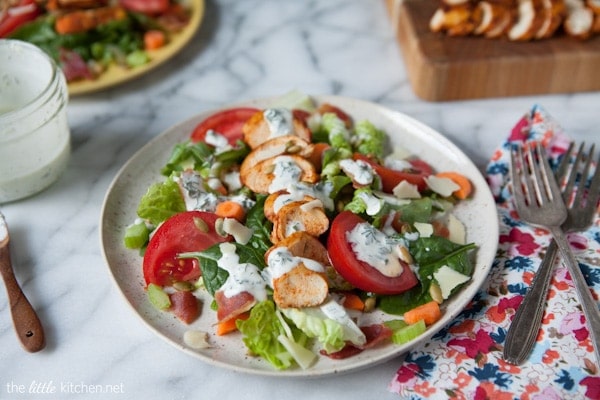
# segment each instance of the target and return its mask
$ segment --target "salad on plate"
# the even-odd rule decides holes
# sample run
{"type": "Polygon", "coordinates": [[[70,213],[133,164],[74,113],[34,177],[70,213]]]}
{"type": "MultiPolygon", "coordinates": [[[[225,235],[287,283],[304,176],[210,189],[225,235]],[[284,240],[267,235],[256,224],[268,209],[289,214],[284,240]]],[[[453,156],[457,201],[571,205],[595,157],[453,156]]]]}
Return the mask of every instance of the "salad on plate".
{"type": "Polygon", "coordinates": [[[321,357],[345,359],[386,343],[406,344],[426,331],[444,312],[443,303],[470,281],[474,270],[471,259],[477,245],[466,242],[465,225],[452,213],[457,203],[469,201],[472,189],[470,180],[458,171],[440,171],[401,148],[390,148],[388,134],[367,120],[355,120],[345,110],[328,103],[317,104],[311,97],[293,92],[268,108],[237,107],[218,112],[198,124],[186,140],[175,145],[169,159],[160,172],[164,178],[151,185],[139,201],[136,220],[124,231],[124,246],[143,253],[142,271],[148,301],[156,308],[172,314],[187,327],[182,341],[191,349],[209,348],[214,337],[238,335],[250,354],[264,358],[276,369],[309,368],[321,357]],[[203,295],[208,293],[217,322],[212,331],[194,329],[194,321],[199,320],[203,295]],[[384,321],[375,323],[367,316],[376,311],[387,315],[384,321]]]}
{"type": "Polygon", "coordinates": [[[186,27],[190,21],[190,11],[187,3],[174,0],[9,0],[0,4],[0,38],[10,38],[29,42],[41,48],[53,58],[61,68],[68,82],[91,80],[98,78],[113,64],[128,70],[148,64],[151,60],[151,53],[168,45],[172,38],[186,27]]]}

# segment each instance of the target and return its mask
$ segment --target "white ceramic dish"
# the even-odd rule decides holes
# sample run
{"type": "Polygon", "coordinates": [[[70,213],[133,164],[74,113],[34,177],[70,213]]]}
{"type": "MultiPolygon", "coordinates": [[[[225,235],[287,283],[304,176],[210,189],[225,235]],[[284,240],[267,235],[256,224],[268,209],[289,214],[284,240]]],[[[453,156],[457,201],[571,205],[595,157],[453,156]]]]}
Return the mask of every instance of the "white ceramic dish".
{"type": "MultiPolygon", "coordinates": [[[[486,182],[476,167],[459,149],[440,134],[408,116],[368,102],[333,96],[315,96],[317,102],[328,102],[338,106],[353,116],[355,120],[368,119],[380,128],[385,130],[391,138],[392,142],[399,143],[410,152],[432,164],[436,170],[457,170],[468,176],[474,186],[474,195],[472,199],[461,203],[456,210],[456,214],[467,227],[467,241],[476,243],[478,247],[475,256],[475,270],[471,281],[457,295],[443,304],[443,317],[418,338],[402,346],[388,344],[380,346],[344,360],[333,360],[321,356],[312,368],[305,370],[299,368],[281,371],[275,369],[265,360],[249,356],[239,333],[222,336],[210,335],[211,348],[199,351],[188,348],[183,342],[183,333],[191,328],[213,333],[217,314],[210,309],[211,298],[205,298],[200,318],[189,327],[181,323],[170,313],[157,311],[147,300],[142,273],[142,260],[137,251],[128,250],[121,244],[125,228],[135,220],[138,201],[152,183],[163,179],[158,172],[167,160],[174,144],[187,139],[196,124],[217,110],[206,112],[171,128],[151,141],[133,156],[121,169],[107,192],[101,217],[101,240],[105,258],[117,286],[134,312],[158,335],[177,348],[210,364],[248,373],[276,376],[307,377],[328,375],[352,371],[386,361],[404,353],[413,347],[427,342],[431,337],[454,319],[467,305],[488,275],[496,252],[498,240],[498,223],[495,204],[486,182]]],[[[273,103],[273,99],[263,99],[235,105],[266,107],[273,103]]],[[[378,321],[392,318],[376,312],[369,315],[369,320],[378,321]]]]}

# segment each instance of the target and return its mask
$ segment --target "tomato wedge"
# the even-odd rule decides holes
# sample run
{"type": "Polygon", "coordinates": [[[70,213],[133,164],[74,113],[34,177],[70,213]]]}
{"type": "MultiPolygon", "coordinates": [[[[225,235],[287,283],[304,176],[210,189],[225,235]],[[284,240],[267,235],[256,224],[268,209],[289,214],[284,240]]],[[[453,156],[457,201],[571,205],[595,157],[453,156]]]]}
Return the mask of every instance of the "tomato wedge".
{"type": "Polygon", "coordinates": [[[425,190],[427,186],[425,179],[427,176],[431,175],[432,171],[431,167],[424,161],[420,160],[411,160],[410,162],[414,169],[414,172],[399,171],[388,168],[372,160],[366,156],[358,153],[352,157],[356,160],[362,160],[370,164],[375,171],[380,177],[382,181],[383,191],[387,193],[392,193],[394,188],[402,181],[406,181],[414,185],[416,185],[419,191],[425,190]]]}
{"type": "Polygon", "coordinates": [[[169,286],[178,281],[193,281],[199,278],[201,273],[197,259],[181,259],[177,257],[179,253],[204,250],[217,243],[230,241],[232,237],[222,237],[214,230],[215,222],[218,217],[212,213],[197,211],[189,211],[174,215],[160,226],[150,240],[145,253],[143,263],[143,271],[146,284],[153,283],[162,286],[169,286]],[[201,224],[206,230],[200,229],[201,224]]]}
{"type": "Polygon", "coordinates": [[[359,216],[349,211],[343,211],[335,217],[331,225],[330,232],[327,243],[330,260],[332,265],[341,276],[354,286],[362,290],[379,294],[399,294],[417,285],[418,279],[412,270],[408,265],[404,265],[403,271],[398,277],[389,277],[384,275],[368,264],[358,259],[346,237],[346,233],[352,230],[356,225],[365,221],[359,216]]]}
{"type": "Polygon", "coordinates": [[[6,37],[9,35],[22,25],[35,19],[41,14],[41,10],[33,0],[21,0],[18,5],[8,8],[6,11],[1,13],[0,22],[0,38],[6,37]]]}
{"type": "Polygon", "coordinates": [[[212,115],[197,125],[191,135],[191,140],[194,142],[204,141],[207,131],[211,129],[219,133],[227,138],[230,144],[235,145],[235,143],[243,138],[243,133],[242,129],[245,123],[251,116],[260,111],[259,109],[247,107],[240,107],[231,109],[224,110],[212,115]]]}
{"type": "Polygon", "coordinates": [[[131,11],[152,15],[162,14],[162,13],[166,12],[170,5],[170,0],[119,0],[120,4],[125,8],[131,11]]]}

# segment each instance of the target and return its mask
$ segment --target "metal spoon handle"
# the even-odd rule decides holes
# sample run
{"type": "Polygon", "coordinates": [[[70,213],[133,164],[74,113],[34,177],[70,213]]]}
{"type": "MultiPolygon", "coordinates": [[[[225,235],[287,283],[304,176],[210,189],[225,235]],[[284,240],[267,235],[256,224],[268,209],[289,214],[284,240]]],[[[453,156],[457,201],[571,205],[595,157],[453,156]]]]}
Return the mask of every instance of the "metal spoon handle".
{"type": "Polygon", "coordinates": [[[0,248],[0,272],[5,283],[13,322],[17,335],[25,349],[30,352],[36,352],[44,348],[45,344],[45,338],[43,328],[38,316],[21,289],[14,275],[11,263],[8,247],[0,248]]]}
{"type": "Polygon", "coordinates": [[[551,281],[554,263],[558,249],[553,239],[547,249],[546,255],[538,268],[534,279],[522,302],[518,308],[509,328],[504,346],[503,355],[504,359],[513,364],[520,365],[529,355],[534,345],[540,328],[545,306],[548,288],[551,281]]]}

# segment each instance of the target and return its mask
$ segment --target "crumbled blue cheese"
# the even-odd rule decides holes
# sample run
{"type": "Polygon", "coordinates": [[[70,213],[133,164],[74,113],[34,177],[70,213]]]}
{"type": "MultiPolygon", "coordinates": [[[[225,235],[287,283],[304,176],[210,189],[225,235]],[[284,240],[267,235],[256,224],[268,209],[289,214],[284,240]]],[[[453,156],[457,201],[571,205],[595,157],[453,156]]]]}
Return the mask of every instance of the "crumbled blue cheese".
{"type": "Polygon", "coordinates": [[[431,190],[439,194],[443,197],[448,197],[452,195],[452,193],[461,188],[455,182],[448,178],[442,177],[438,177],[434,175],[431,175],[425,178],[427,185],[431,190]]]}
{"type": "Polygon", "coordinates": [[[413,224],[415,228],[419,233],[420,237],[426,238],[432,236],[434,231],[432,224],[428,223],[415,222],[414,224],[413,224]]]}
{"type": "Polygon", "coordinates": [[[421,198],[421,194],[419,192],[417,185],[412,184],[404,180],[394,187],[392,192],[394,196],[400,199],[416,199],[421,198]]]}
{"type": "Polygon", "coordinates": [[[451,268],[446,265],[444,265],[435,272],[434,272],[433,276],[437,282],[441,290],[442,296],[445,300],[449,297],[453,289],[462,284],[468,281],[470,278],[469,276],[462,274],[451,268]]]}
{"type": "Polygon", "coordinates": [[[449,240],[455,243],[460,244],[466,244],[466,229],[463,223],[457,218],[453,214],[449,214],[448,217],[447,227],[449,231],[449,240]]]}

